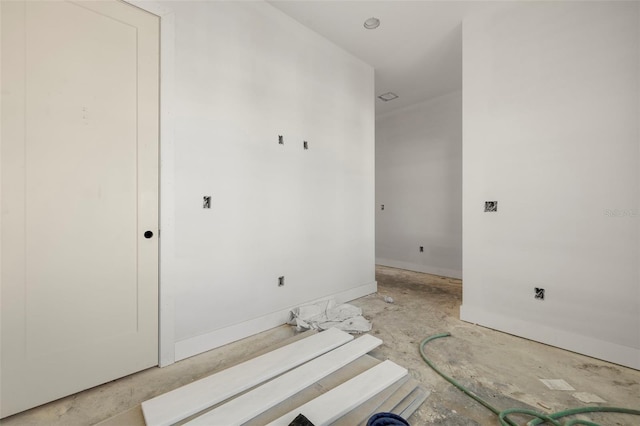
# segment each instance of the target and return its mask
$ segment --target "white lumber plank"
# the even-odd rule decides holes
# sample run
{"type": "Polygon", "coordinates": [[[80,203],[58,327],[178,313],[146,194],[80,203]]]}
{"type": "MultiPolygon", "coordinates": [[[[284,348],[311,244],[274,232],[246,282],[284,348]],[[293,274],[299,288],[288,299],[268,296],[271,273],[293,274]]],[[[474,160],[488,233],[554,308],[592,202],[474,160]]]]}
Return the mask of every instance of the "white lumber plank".
{"type": "Polygon", "coordinates": [[[423,404],[431,393],[422,387],[418,387],[415,396],[414,394],[414,399],[399,415],[407,421],[411,415],[423,404]]]}
{"type": "Polygon", "coordinates": [[[264,426],[270,422],[286,414],[295,408],[299,407],[350,379],[380,363],[380,361],[367,354],[320,380],[316,383],[252,419],[242,426],[264,426]]]}
{"type": "Polygon", "coordinates": [[[382,340],[368,334],[360,337],[278,377],[200,416],[186,424],[190,426],[220,425],[231,426],[240,425],[244,423],[332,373],[369,352],[382,344],[382,340]]]}
{"type": "Polygon", "coordinates": [[[406,376],[399,380],[376,395],[344,415],[332,423],[332,426],[352,426],[365,424],[372,415],[383,410],[378,410],[376,408],[398,392],[401,392],[405,385],[409,380],[409,376],[406,376]]]}
{"type": "Polygon", "coordinates": [[[293,410],[272,422],[267,426],[288,426],[298,414],[302,414],[316,426],[323,426],[328,425],[407,375],[407,370],[388,360],[381,363],[350,380],[305,404],[293,410]]]}
{"type": "MultiPolygon", "coordinates": [[[[366,418],[362,418],[358,426],[365,426],[368,420],[373,414],[381,412],[393,412],[392,410],[418,387],[418,382],[414,379],[408,376],[405,381],[405,378],[399,389],[392,393],[390,395],[385,401],[380,404],[373,410],[369,414],[366,418]]],[[[394,387],[390,387],[376,396],[373,400],[378,398],[394,387]]],[[[348,414],[336,422],[336,425],[340,425],[343,419],[347,418],[351,414],[348,414]]],[[[355,410],[353,411],[359,411],[362,406],[355,410]]],[[[353,425],[356,422],[351,422],[349,426],[353,425]]],[[[371,402],[371,399],[369,402],[363,405],[363,406],[371,402]]]]}
{"type": "Polygon", "coordinates": [[[336,329],[329,329],[275,350],[219,372],[146,401],[142,403],[142,409],[147,426],[168,426],[210,407],[252,387],[268,380],[352,340],[354,336],[336,329]]]}

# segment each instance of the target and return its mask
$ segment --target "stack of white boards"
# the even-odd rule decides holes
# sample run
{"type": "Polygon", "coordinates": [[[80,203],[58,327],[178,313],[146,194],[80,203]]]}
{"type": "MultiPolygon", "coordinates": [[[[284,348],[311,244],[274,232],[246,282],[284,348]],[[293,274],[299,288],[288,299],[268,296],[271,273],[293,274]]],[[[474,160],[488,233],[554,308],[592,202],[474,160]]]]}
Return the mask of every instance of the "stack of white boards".
{"type": "Polygon", "coordinates": [[[407,377],[407,370],[390,361],[379,362],[366,354],[383,343],[369,334],[357,338],[334,328],[302,339],[143,402],[141,407],[147,426],[164,426],[180,424],[218,426],[245,425],[289,425],[298,414],[302,414],[316,426],[327,425],[352,425],[364,423],[371,414],[381,411],[391,411],[408,418],[427,397],[427,392],[407,377]],[[349,380],[340,379],[335,372],[348,371],[349,380]]]}

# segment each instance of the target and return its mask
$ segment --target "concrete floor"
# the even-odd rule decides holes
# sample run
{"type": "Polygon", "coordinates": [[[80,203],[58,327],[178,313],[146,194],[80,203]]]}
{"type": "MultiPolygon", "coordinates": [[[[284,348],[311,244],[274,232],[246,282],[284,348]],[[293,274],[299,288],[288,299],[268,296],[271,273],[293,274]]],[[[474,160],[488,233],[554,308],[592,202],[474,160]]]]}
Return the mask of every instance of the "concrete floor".
{"type": "MultiPolygon", "coordinates": [[[[428,355],[442,370],[499,408],[528,407],[547,413],[589,405],[606,405],[640,409],[640,371],[634,370],[537,343],[463,322],[458,319],[462,288],[459,280],[377,266],[378,293],[353,301],[373,323],[372,333],[383,340],[384,344],[370,354],[380,359],[389,359],[409,369],[411,375],[432,392],[429,398],[410,419],[411,425],[494,425],[499,423],[494,415],[443,380],[422,361],[417,348],[423,338],[439,332],[450,331],[453,336],[435,341],[426,346],[428,355]],[[539,379],[563,379],[574,387],[574,391],[549,390],[539,379]],[[582,402],[587,393],[596,395],[607,402],[599,404],[582,402]],[[394,304],[384,303],[383,296],[392,296],[394,304]]],[[[0,421],[5,426],[51,425],[56,426],[91,425],[124,411],[152,397],[234,364],[251,356],[255,349],[275,344],[296,334],[290,326],[282,326],[277,328],[163,368],[153,368],[42,406],[0,421]]],[[[626,415],[594,415],[582,416],[605,425],[639,425],[640,418],[626,415]]]]}

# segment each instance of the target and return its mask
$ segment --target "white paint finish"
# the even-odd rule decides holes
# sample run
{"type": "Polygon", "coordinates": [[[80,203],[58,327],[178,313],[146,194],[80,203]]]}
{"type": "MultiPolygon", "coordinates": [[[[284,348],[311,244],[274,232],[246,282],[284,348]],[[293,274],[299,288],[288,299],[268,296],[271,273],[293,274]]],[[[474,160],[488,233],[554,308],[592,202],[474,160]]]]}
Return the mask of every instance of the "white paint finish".
{"type": "Polygon", "coordinates": [[[488,310],[482,309],[475,309],[462,306],[465,312],[460,311],[463,320],[471,322],[467,318],[473,318],[473,323],[501,331],[505,331],[511,334],[554,346],[568,349],[574,352],[584,354],[605,360],[616,360],[615,363],[628,366],[636,365],[638,358],[638,353],[637,349],[624,345],[614,344],[604,338],[594,338],[563,330],[555,326],[548,326],[534,320],[524,321],[512,316],[498,315],[488,310]],[[505,322],[509,324],[508,330],[503,329],[505,322]],[[567,348],[567,342],[571,342],[572,348],[567,348]]]}
{"type": "Polygon", "coordinates": [[[311,385],[377,347],[382,344],[381,340],[370,335],[364,335],[287,373],[262,385],[255,389],[232,400],[197,418],[186,424],[193,425],[241,425],[307,387],[311,385]]]}
{"type": "Polygon", "coordinates": [[[376,99],[376,111],[378,115],[402,108],[461,89],[462,63],[461,38],[460,28],[464,18],[480,11],[502,7],[502,2],[479,1],[287,1],[268,1],[271,4],[373,66],[376,71],[376,96],[390,91],[400,95],[398,99],[386,103],[376,99]],[[363,27],[364,21],[373,15],[381,20],[381,26],[375,30],[368,30],[363,27]]]}
{"type": "MultiPolygon", "coordinates": [[[[175,73],[175,18],[172,10],[159,2],[148,0],[124,0],[129,3],[160,17],[160,66],[161,70],[160,79],[160,141],[160,187],[161,191],[160,206],[160,229],[171,229],[173,221],[173,215],[165,212],[171,212],[174,208],[174,187],[175,183],[174,152],[175,137],[174,133],[175,105],[174,91],[175,73]]],[[[159,366],[163,367],[175,362],[175,313],[174,290],[173,284],[179,281],[173,274],[173,269],[163,267],[170,264],[170,260],[174,258],[175,234],[166,231],[159,240],[160,247],[159,326],[159,366]]]]}
{"type": "MultiPolygon", "coordinates": [[[[298,305],[285,309],[214,331],[175,343],[175,362],[206,351],[213,347],[219,347],[231,342],[238,340],[238,336],[247,336],[256,334],[267,329],[276,327],[285,323],[289,320],[290,310],[298,305]]],[[[331,297],[338,303],[343,303],[373,293],[377,292],[377,284],[374,280],[374,282],[343,292],[335,294],[331,297]]],[[[326,299],[325,298],[312,301],[309,303],[314,303],[326,299]]]]}
{"type": "Polygon", "coordinates": [[[462,93],[458,91],[414,106],[398,110],[378,117],[376,121],[376,260],[378,264],[458,278],[462,277],[462,93]],[[419,252],[419,246],[424,246],[424,252],[419,252]]]}
{"type": "MultiPolygon", "coordinates": [[[[637,69],[640,73],[640,5],[637,9],[637,21],[638,25],[637,36],[637,46],[636,50],[637,54],[637,69]]],[[[638,138],[640,141],[640,82],[637,85],[637,112],[638,134],[638,138]]],[[[636,266],[638,271],[638,277],[640,277],[640,237],[637,242],[638,246],[636,266]]],[[[639,315],[636,333],[638,342],[640,342],[640,315],[639,315]]],[[[640,288],[637,292],[637,306],[640,306],[640,288]]],[[[640,164],[640,149],[638,149],[637,154],[638,160],[638,164],[640,164]]],[[[638,187],[640,187],[640,172],[637,176],[638,187]]],[[[638,354],[638,363],[640,366],[640,354],[638,354]]],[[[638,226],[638,231],[640,235],[640,220],[638,226]]]]}
{"type": "Polygon", "coordinates": [[[146,424],[150,426],[170,425],[175,423],[270,379],[331,350],[353,339],[351,335],[336,329],[329,329],[270,352],[179,388],[149,400],[142,403],[142,408],[146,424]]]}
{"type": "Polygon", "coordinates": [[[455,270],[416,263],[399,261],[392,259],[380,257],[376,257],[376,264],[410,271],[414,271],[451,278],[462,279],[462,270],[455,270]]]}
{"type": "Polygon", "coordinates": [[[541,3],[512,4],[502,12],[466,21],[463,30],[464,53],[463,226],[465,233],[463,248],[464,287],[462,319],[635,368],[640,368],[640,274],[638,268],[640,238],[639,215],[614,216],[606,213],[617,209],[631,212],[640,205],[639,110],[639,3],[541,3]],[[482,213],[485,200],[499,200],[499,210],[496,214],[482,213]],[[546,287],[545,302],[533,299],[533,287],[546,287]]]}
{"type": "MultiPolygon", "coordinates": [[[[162,158],[174,167],[164,171],[170,180],[162,195],[173,200],[173,206],[163,207],[162,285],[173,296],[175,348],[193,339],[234,329],[230,340],[271,327],[271,323],[250,331],[238,325],[265,317],[296,305],[374,284],[374,259],[374,118],[372,69],[267,4],[259,2],[163,2],[175,16],[175,101],[173,158],[162,158]],[[213,195],[213,209],[201,209],[202,195],[213,195]],[[277,276],[286,275],[286,285],[278,289],[277,276]],[[285,146],[276,144],[277,134],[284,134],[285,146]],[[302,140],[309,140],[310,150],[302,150],[302,140]]],[[[187,357],[198,352],[180,354],[187,357]]]]}
{"type": "Polygon", "coordinates": [[[158,18],[116,1],[96,3],[46,2],[8,2],[2,4],[3,60],[2,170],[3,174],[2,261],[2,417],[158,364],[157,363],[158,225],[158,18]],[[153,230],[155,238],[144,239],[143,232],[153,230]]]}
{"type": "Polygon", "coordinates": [[[365,402],[403,377],[407,375],[407,370],[388,360],[377,365],[346,382],[295,409],[269,424],[268,426],[285,426],[290,424],[298,414],[302,414],[316,426],[323,426],[328,425],[361,404],[365,402]]]}

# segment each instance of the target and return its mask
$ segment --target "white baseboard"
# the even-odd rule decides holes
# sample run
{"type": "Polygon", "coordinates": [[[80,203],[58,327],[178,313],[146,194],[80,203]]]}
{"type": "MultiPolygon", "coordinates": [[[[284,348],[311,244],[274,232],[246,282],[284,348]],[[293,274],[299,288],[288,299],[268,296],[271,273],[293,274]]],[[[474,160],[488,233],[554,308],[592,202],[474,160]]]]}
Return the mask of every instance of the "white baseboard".
{"type": "Polygon", "coordinates": [[[289,311],[294,308],[301,305],[334,298],[337,303],[343,303],[377,292],[377,281],[373,282],[338,293],[329,295],[315,300],[304,301],[294,306],[253,319],[181,341],[175,343],[175,361],[178,361],[264,331],[281,325],[287,322],[289,318],[289,311]]]}
{"type": "Polygon", "coordinates": [[[416,264],[414,263],[384,258],[376,258],[376,264],[391,267],[413,271],[426,273],[441,276],[459,279],[462,279],[462,270],[454,270],[426,265],[416,264]]]}
{"type": "Polygon", "coordinates": [[[471,307],[463,304],[460,309],[460,316],[462,320],[493,329],[563,349],[628,367],[640,370],[640,348],[629,347],[565,331],[540,324],[500,315],[471,307]]]}

